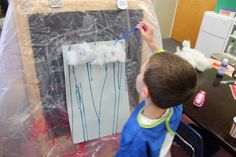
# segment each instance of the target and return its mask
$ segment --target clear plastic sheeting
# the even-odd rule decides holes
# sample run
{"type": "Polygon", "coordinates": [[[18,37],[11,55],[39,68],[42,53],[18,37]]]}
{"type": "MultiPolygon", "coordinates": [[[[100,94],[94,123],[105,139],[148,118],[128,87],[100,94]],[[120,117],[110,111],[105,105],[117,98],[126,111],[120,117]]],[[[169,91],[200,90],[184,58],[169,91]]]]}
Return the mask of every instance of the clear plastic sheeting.
{"type": "MultiPolygon", "coordinates": [[[[119,144],[119,132],[114,132],[113,135],[92,140],[77,144],[73,144],[70,129],[66,104],[66,97],[63,58],[62,49],[63,45],[71,45],[104,41],[114,41],[137,25],[138,21],[143,19],[151,23],[156,29],[155,36],[158,43],[162,47],[161,36],[158,23],[153,6],[150,0],[128,0],[128,10],[120,10],[117,9],[115,0],[63,0],[62,7],[56,8],[51,8],[48,0],[11,0],[9,6],[2,32],[0,40],[0,156],[34,157],[43,156],[53,157],[58,156],[66,157],[79,156],[114,156],[119,144]]],[[[135,90],[135,79],[142,64],[152,52],[142,40],[138,30],[125,39],[125,47],[126,55],[125,68],[126,72],[130,106],[131,110],[138,102],[138,96],[135,90]]],[[[106,112],[111,112],[109,107],[106,112]]]]}

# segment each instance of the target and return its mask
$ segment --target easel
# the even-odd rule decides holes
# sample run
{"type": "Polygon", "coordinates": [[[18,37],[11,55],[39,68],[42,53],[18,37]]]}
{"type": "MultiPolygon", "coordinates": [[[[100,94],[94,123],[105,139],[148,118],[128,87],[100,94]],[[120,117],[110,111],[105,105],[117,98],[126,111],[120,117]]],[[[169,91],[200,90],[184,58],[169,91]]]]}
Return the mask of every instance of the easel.
{"type": "MultiPolygon", "coordinates": [[[[24,2],[21,0],[16,0],[14,3],[14,8],[19,42],[22,60],[23,65],[25,74],[25,79],[28,86],[28,93],[31,106],[30,107],[34,113],[31,118],[35,121],[40,121],[42,124],[42,126],[46,126],[45,122],[41,121],[44,117],[43,108],[41,102],[42,102],[40,94],[39,83],[36,70],[30,34],[28,16],[34,14],[44,14],[51,13],[70,12],[82,11],[111,10],[117,10],[115,0],[90,0],[92,1],[84,0],[63,0],[63,7],[59,8],[51,8],[49,5],[49,1],[47,0],[24,2]]],[[[150,5],[152,1],[147,0],[140,2],[137,0],[129,0],[129,9],[144,9],[144,19],[149,19],[146,17],[150,15],[146,14],[148,10],[141,4],[145,4],[150,5]]],[[[43,154],[50,151],[50,146],[45,142],[44,138],[47,138],[47,134],[46,134],[39,137],[40,144],[42,155],[43,156],[47,154],[43,154]]],[[[55,139],[55,143],[63,143],[66,137],[65,136],[55,139]]],[[[142,52],[147,52],[147,45],[143,43],[143,48],[142,52]]],[[[142,54],[142,62],[145,62],[147,55],[142,54]]],[[[31,120],[25,123],[31,123],[31,120]]]]}

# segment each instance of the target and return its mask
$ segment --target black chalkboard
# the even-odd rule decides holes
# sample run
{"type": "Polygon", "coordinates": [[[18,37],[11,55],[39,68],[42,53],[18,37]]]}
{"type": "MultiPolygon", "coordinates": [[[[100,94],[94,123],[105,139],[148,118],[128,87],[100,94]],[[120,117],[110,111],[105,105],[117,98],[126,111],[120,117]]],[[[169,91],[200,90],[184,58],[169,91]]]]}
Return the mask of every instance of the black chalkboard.
{"type": "MultiPolygon", "coordinates": [[[[37,76],[40,83],[39,87],[44,114],[50,130],[48,135],[55,137],[63,135],[69,131],[69,125],[66,107],[66,98],[64,72],[62,53],[62,45],[73,44],[84,42],[106,41],[111,40],[116,40],[120,35],[136,26],[139,20],[143,19],[143,10],[127,10],[125,11],[107,10],[105,11],[68,12],[44,14],[34,14],[28,17],[32,46],[37,76]]],[[[129,100],[131,105],[134,106],[138,103],[138,96],[135,87],[135,80],[141,65],[141,53],[142,47],[140,34],[136,31],[133,35],[126,39],[126,49],[127,55],[126,70],[128,82],[129,100]]]]}

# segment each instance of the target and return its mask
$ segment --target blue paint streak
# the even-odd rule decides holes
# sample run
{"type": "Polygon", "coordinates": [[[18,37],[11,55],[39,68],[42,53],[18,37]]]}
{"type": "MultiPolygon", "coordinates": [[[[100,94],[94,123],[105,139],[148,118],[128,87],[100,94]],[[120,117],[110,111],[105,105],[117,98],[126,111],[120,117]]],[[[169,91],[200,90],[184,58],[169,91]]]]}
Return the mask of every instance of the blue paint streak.
{"type": "Polygon", "coordinates": [[[92,100],[94,110],[98,121],[98,124],[100,124],[100,119],[97,111],[95,105],[94,96],[92,91],[92,87],[90,79],[91,77],[91,71],[89,71],[89,67],[88,62],[86,66],[87,66],[87,74],[89,82],[90,92],[92,100]]]}
{"type": "Polygon", "coordinates": [[[126,64],[124,69],[125,69],[124,77],[125,81],[125,90],[128,91],[128,88],[127,77],[126,64]]]}
{"type": "MultiPolygon", "coordinates": [[[[105,66],[105,76],[102,89],[100,97],[99,112],[99,118],[101,121],[101,107],[102,101],[103,97],[102,99],[103,95],[105,86],[107,78],[107,74],[108,74],[107,70],[108,68],[106,63],[105,66]]],[[[101,130],[101,123],[99,123],[99,136],[100,138],[101,130]]]]}
{"type": "Polygon", "coordinates": [[[115,133],[114,129],[115,131],[115,125],[116,111],[116,103],[117,99],[116,101],[117,96],[116,89],[116,77],[115,73],[116,75],[115,63],[113,63],[113,73],[114,81],[113,79],[114,83],[114,87],[115,99],[114,103],[113,118],[113,122],[112,133],[113,135],[115,133]]]}
{"type": "Polygon", "coordinates": [[[116,125],[116,132],[117,134],[118,127],[119,113],[120,101],[120,97],[121,93],[120,95],[121,88],[122,76],[123,67],[122,64],[118,62],[118,90],[119,88],[118,99],[117,112],[116,116],[117,114],[116,125]]]}
{"type": "Polygon", "coordinates": [[[84,123],[83,117],[82,113],[83,115],[81,108],[81,103],[80,105],[81,100],[79,99],[81,98],[78,87],[77,86],[76,84],[76,95],[77,105],[78,103],[80,107],[79,112],[80,110],[80,115],[82,124],[83,136],[84,142],[85,140],[85,132],[84,123]]]}
{"type": "Polygon", "coordinates": [[[85,134],[84,123],[82,114],[80,100],[79,101],[80,97],[80,94],[79,96],[78,90],[77,79],[75,74],[75,70],[74,65],[72,69],[73,74],[76,87],[76,98],[77,104],[79,108],[81,119],[82,124],[83,136],[84,142],[85,140],[85,134]]]}
{"type": "Polygon", "coordinates": [[[89,64],[89,68],[90,74],[91,82],[93,82],[93,75],[92,70],[92,66],[93,65],[89,64]]]}
{"type": "Polygon", "coordinates": [[[82,90],[83,92],[81,81],[79,84],[79,92],[81,104],[81,109],[83,113],[84,120],[84,124],[86,136],[85,134],[86,140],[90,139],[88,137],[87,125],[87,121],[85,109],[84,105],[85,107],[84,102],[83,95],[82,90]]]}
{"type": "Polygon", "coordinates": [[[138,30],[137,26],[135,26],[135,27],[127,32],[126,32],[120,37],[115,41],[115,44],[117,44],[117,42],[128,37],[129,36],[135,31],[138,30]]]}

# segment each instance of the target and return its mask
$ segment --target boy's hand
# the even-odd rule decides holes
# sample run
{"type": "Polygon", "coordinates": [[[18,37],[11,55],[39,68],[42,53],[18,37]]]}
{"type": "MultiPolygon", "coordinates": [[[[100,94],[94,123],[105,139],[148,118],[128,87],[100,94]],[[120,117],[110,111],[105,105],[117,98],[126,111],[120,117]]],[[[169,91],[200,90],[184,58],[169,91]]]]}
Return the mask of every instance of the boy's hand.
{"type": "Polygon", "coordinates": [[[137,27],[141,34],[143,38],[154,52],[155,50],[159,49],[159,45],[158,47],[157,43],[154,38],[154,28],[148,23],[144,21],[140,21],[138,25],[137,26],[137,27]]]}

